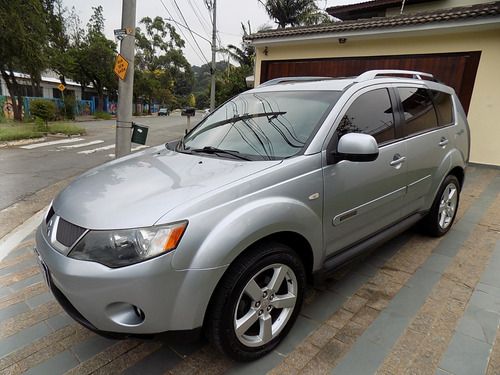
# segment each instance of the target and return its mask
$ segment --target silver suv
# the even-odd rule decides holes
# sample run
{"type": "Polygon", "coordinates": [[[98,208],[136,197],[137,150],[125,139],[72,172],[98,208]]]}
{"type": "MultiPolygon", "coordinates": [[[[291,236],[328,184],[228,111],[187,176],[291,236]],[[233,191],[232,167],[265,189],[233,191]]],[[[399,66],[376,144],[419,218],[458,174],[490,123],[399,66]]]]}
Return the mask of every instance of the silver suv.
{"type": "Polygon", "coordinates": [[[230,357],[241,361],[257,359],[277,346],[291,328],[301,308],[306,282],[321,279],[367,250],[375,247],[418,222],[432,237],[446,234],[455,219],[469,151],[470,137],[466,116],[453,90],[424,73],[404,71],[370,71],[354,78],[339,79],[291,78],[274,80],[233,98],[214,111],[181,140],[112,161],[78,177],[55,198],[37,233],[37,252],[47,282],[58,301],[73,318],[91,330],[111,338],[151,338],[161,333],[189,336],[204,332],[213,344],[230,357]]]}

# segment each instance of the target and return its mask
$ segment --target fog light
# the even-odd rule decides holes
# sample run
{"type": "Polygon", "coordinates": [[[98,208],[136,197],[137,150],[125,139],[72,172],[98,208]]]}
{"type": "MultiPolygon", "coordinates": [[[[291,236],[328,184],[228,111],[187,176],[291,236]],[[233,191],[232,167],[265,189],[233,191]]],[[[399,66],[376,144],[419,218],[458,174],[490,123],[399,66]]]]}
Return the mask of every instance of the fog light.
{"type": "Polygon", "coordinates": [[[145,315],[143,311],[138,307],[129,303],[121,302],[116,302],[111,304],[106,307],[106,313],[109,319],[118,324],[124,326],[137,326],[141,324],[145,319],[145,315]]]}
{"type": "Polygon", "coordinates": [[[144,315],[143,311],[139,308],[137,306],[133,306],[134,308],[134,310],[138,318],[139,318],[143,321],[145,316],[144,315]]]}

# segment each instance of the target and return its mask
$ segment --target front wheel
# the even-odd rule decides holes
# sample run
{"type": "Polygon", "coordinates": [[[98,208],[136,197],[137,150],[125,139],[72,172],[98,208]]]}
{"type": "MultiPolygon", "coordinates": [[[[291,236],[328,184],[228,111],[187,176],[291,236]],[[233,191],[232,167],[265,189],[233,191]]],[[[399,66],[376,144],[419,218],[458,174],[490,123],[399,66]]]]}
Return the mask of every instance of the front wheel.
{"type": "Polygon", "coordinates": [[[437,237],[441,236],[447,233],[451,227],[456,216],[459,204],[460,186],[457,178],[453,175],[448,175],[443,182],[440,188],[429,212],[422,222],[424,230],[427,234],[437,237]]]}
{"type": "Polygon", "coordinates": [[[289,248],[281,244],[275,243],[264,245],[245,253],[232,264],[224,276],[216,290],[207,313],[206,332],[210,341],[223,352],[233,359],[240,361],[248,361],[256,359],[268,353],[278,345],[290,330],[300,311],[306,281],[304,268],[298,256],[289,248]]]}

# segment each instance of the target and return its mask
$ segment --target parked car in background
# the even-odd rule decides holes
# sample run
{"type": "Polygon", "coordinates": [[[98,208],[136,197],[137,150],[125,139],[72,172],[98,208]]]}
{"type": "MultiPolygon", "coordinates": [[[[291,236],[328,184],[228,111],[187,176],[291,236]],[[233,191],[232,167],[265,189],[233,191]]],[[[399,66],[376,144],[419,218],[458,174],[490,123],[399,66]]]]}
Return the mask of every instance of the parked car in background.
{"type": "Polygon", "coordinates": [[[158,112],[158,116],[168,116],[170,113],[168,109],[166,108],[160,108],[158,112]]]}
{"type": "Polygon", "coordinates": [[[357,77],[339,79],[287,78],[274,80],[234,97],[204,119],[180,141],[172,142],[109,162],[78,177],[56,196],[36,234],[36,251],[48,285],[63,308],[80,324],[106,337],[149,339],[162,332],[195,336],[204,331],[211,343],[234,360],[255,360],[276,348],[293,326],[301,308],[307,281],[322,279],[355,258],[417,223],[431,236],[442,236],[450,230],[456,214],[469,156],[470,134],[465,114],[454,91],[425,73],[402,71],[369,71],[357,77]]]}

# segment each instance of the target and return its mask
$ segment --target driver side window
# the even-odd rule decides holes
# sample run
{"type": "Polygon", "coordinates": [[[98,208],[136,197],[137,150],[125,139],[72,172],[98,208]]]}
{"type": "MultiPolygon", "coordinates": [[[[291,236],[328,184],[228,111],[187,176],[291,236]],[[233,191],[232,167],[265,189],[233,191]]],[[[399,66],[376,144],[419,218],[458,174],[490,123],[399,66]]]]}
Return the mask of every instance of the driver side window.
{"type": "Polygon", "coordinates": [[[337,133],[338,139],[349,132],[362,133],[372,135],[377,141],[379,145],[386,142],[392,141],[395,137],[395,125],[391,101],[387,89],[377,89],[361,95],[353,102],[343,117],[337,129],[337,133]]]}

